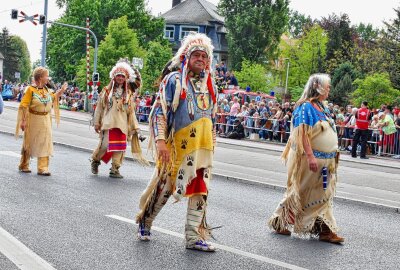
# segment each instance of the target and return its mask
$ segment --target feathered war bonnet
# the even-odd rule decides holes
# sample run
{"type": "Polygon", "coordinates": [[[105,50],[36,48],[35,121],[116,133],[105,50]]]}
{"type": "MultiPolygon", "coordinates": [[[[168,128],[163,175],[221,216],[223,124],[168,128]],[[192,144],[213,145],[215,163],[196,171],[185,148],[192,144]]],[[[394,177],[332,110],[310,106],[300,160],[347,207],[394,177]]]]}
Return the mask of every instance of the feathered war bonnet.
{"type": "Polygon", "coordinates": [[[124,94],[127,98],[128,92],[128,87],[129,85],[133,93],[134,92],[135,92],[141,88],[142,82],[141,76],[139,71],[135,68],[134,69],[126,58],[122,59],[120,59],[112,69],[110,72],[109,76],[112,81],[111,88],[108,97],[110,101],[111,98],[114,90],[115,78],[118,75],[123,75],[125,78],[125,92],[124,94]]]}
{"type": "Polygon", "coordinates": [[[195,51],[202,51],[207,53],[208,58],[209,62],[205,68],[203,82],[201,87],[201,91],[204,91],[206,86],[209,92],[212,97],[214,103],[216,103],[216,98],[213,86],[211,79],[211,64],[213,60],[213,50],[214,48],[212,44],[211,39],[204,34],[200,33],[190,32],[182,41],[182,45],[172,59],[168,69],[172,71],[172,70],[179,69],[182,74],[180,83],[182,88],[181,91],[181,97],[182,99],[186,98],[187,87],[188,79],[188,65],[191,54],[195,51]]]}

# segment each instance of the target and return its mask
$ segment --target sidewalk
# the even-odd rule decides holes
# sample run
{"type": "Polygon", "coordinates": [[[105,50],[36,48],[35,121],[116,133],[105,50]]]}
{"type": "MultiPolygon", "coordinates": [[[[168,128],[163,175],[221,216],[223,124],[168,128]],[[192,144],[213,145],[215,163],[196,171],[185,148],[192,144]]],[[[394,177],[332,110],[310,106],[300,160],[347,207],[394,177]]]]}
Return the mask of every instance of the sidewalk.
{"type": "MultiPolygon", "coordinates": [[[[217,143],[219,143],[257,149],[263,149],[271,151],[282,152],[286,144],[277,143],[273,143],[258,141],[252,141],[247,139],[243,140],[237,140],[217,137],[217,143]]],[[[383,167],[387,167],[400,169],[400,161],[392,158],[384,157],[370,156],[370,159],[366,160],[363,160],[359,158],[352,158],[351,155],[346,152],[341,152],[340,160],[362,164],[374,165],[378,165],[383,167]]],[[[91,115],[89,113],[63,110],[61,112],[61,119],[67,119],[76,120],[88,123],[91,119],[91,115]]],[[[19,103],[14,101],[5,101],[5,108],[18,108],[19,103]]],[[[149,129],[147,124],[140,123],[139,126],[144,132],[148,132],[149,129]]]]}

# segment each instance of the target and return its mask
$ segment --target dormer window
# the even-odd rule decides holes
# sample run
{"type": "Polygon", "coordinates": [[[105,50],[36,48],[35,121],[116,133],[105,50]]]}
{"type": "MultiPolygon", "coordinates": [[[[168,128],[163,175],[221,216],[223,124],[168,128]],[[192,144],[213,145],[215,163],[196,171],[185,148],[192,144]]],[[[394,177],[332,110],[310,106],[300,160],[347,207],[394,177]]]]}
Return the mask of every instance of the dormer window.
{"type": "Polygon", "coordinates": [[[164,32],[164,37],[167,39],[174,40],[174,38],[175,26],[171,25],[166,25],[164,32]]]}
{"type": "Polygon", "coordinates": [[[180,31],[180,40],[181,40],[189,34],[189,32],[199,32],[199,27],[197,26],[181,26],[180,31]]]}

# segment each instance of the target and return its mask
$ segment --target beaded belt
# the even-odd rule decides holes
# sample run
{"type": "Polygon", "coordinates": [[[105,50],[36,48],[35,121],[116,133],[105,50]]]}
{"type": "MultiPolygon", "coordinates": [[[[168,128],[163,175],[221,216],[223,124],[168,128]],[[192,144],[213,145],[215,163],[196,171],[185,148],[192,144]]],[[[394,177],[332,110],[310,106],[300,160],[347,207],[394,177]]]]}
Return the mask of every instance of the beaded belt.
{"type": "Polygon", "coordinates": [[[314,153],[315,158],[324,159],[330,159],[336,157],[337,151],[333,152],[328,152],[330,153],[318,151],[317,150],[313,150],[313,155],[314,153]]]}
{"type": "Polygon", "coordinates": [[[38,112],[31,109],[29,109],[29,112],[36,115],[42,115],[43,116],[48,114],[48,112],[38,112]]]}

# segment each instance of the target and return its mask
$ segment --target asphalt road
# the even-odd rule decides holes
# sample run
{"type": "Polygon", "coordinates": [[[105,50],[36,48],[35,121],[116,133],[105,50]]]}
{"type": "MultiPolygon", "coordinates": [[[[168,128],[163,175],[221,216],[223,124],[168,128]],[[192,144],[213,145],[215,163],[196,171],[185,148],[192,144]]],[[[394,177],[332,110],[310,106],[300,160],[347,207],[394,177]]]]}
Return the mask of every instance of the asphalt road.
{"type": "MultiPolygon", "coordinates": [[[[55,146],[55,153],[51,160],[52,177],[42,177],[35,174],[36,160],[32,164],[33,174],[21,174],[17,170],[21,140],[16,141],[13,137],[0,134],[0,182],[0,226],[56,269],[257,269],[297,269],[301,267],[307,269],[397,269],[400,262],[400,214],[368,206],[339,201],[335,202],[335,215],[346,241],[344,245],[336,245],[320,242],[315,239],[300,239],[294,236],[286,237],[273,234],[266,227],[266,221],[282,197],[282,192],[256,185],[251,185],[215,177],[211,184],[208,212],[208,221],[211,226],[224,226],[214,232],[216,243],[222,246],[215,254],[206,254],[184,249],[183,240],[175,235],[183,233],[186,208],[186,202],[172,204],[171,200],[157,218],[154,225],[158,228],[153,234],[153,240],[147,244],[136,240],[136,225],[109,217],[111,215],[132,220],[137,210],[138,200],[152,172],[152,168],[138,166],[135,162],[126,161],[120,172],[126,177],[121,180],[109,179],[107,165],[102,165],[98,176],[90,175],[89,153],[59,146],[55,146]]],[[[0,270],[19,269],[0,253],[0,270]]]]}
{"type": "MultiPolygon", "coordinates": [[[[353,159],[344,153],[341,159],[338,174],[339,181],[337,191],[338,197],[390,207],[399,212],[400,206],[400,160],[372,158],[368,160],[353,159]]],[[[236,179],[248,181],[252,181],[266,185],[284,187],[286,183],[286,168],[279,159],[283,145],[234,140],[219,138],[215,154],[214,173],[236,179]]],[[[95,132],[88,125],[89,114],[76,112],[62,111],[61,114],[63,118],[59,127],[53,127],[53,137],[54,141],[65,144],[93,150],[98,145],[98,138],[95,132]]],[[[0,117],[0,132],[14,132],[16,120],[16,107],[19,103],[7,102],[7,108],[0,117]]],[[[146,154],[147,140],[141,144],[143,149],[146,154]]],[[[151,159],[150,153],[146,156],[151,159]]],[[[132,156],[128,152],[126,156],[132,156]]],[[[146,126],[141,127],[146,130],[146,126]]]]}

